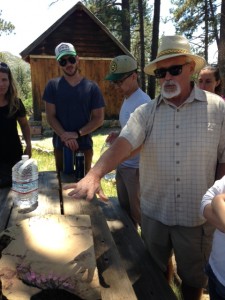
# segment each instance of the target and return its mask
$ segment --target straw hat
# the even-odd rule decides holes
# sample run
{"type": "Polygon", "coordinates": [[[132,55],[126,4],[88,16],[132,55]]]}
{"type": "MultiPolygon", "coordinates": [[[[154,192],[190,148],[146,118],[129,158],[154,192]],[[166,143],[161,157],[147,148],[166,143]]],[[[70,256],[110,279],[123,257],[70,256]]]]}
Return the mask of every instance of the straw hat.
{"type": "Polygon", "coordinates": [[[204,58],[197,55],[192,54],[188,40],[184,37],[177,35],[173,35],[175,36],[163,36],[161,41],[161,45],[159,47],[156,59],[152,61],[147,65],[145,66],[144,71],[145,73],[150,75],[154,75],[154,71],[156,68],[156,63],[163,60],[170,58],[181,56],[185,56],[189,57],[195,61],[195,73],[199,72],[204,66],[205,66],[206,62],[204,58]]]}

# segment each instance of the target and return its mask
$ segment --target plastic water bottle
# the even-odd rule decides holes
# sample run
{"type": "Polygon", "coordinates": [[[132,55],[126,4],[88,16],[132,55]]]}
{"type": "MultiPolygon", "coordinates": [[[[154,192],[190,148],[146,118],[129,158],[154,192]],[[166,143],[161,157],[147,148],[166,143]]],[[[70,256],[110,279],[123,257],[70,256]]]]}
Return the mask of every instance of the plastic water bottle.
{"type": "Polygon", "coordinates": [[[76,168],[75,173],[76,181],[78,181],[84,177],[85,175],[85,160],[84,153],[81,152],[77,152],[76,155],[75,160],[75,164],[76,168]]]}
{"type": "Polygon", "coordinates": [[[67,174],[73,174],[74,172],[74,154],[72,150],[66,146],[64,146],[63,149],[63,172],[67,174]]]}
{"type": "Polygon", "coordinates": [[[12,167],[12,196],[14,204],[18,207],[20,212],[24,212],[29,211],[29,209],[37,204],[38,196],[38,169],[36,160],[31,158],[27,155],[22,155],[22,159],[12,167]]]}
{"type": "MultiPolygon", "coordinates": [[[[116,172],[117,171],[113,170],[112,171],[104,175],[104,179],[107,181],[110,181],[115,182],[116,172]]],[[[105,142],[102,147],[100,152],[101,154],[101,155],[112,145],[108,142],[105,142]]]]}

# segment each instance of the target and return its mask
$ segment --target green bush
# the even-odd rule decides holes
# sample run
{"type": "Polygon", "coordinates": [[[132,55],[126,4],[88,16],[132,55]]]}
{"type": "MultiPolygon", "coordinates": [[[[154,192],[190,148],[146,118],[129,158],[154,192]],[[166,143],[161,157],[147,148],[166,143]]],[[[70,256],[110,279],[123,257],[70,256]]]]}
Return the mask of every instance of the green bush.
{"type": "Polygon", "coordinates": [[[23,103],[26,109],[27,113],[29,116],[33,114],[33,104],[32,97],[27,98],[29,99],[25,99],[24,98],[23,103]]]}

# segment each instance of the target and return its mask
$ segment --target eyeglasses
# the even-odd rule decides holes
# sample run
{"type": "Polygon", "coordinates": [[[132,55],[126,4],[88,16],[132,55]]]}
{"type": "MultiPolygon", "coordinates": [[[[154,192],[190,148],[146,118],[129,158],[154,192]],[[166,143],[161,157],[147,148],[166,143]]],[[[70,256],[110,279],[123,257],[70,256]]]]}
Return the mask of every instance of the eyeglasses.
{"type": "Polygon", "coordinates": [[[2,67],[8,69],[9,69],[8,65],[6,63],[2,62],[0,62],[0,67],[2,67]]]}
{"type": "Polygon", "coordinates": [[[110,82],[115,85],[121,86],[126,79],[130,77],[133,73],[132,71],[132,73],[119,80],[115,80],[110,82]]]}
{"type": "Polygon", "coordinates": [[[65,58],[60,59],[59,62],[60,66],[64,67],[65,66],[66,66],[68,62],[72,64],[75,64],[76,62],[76,58],[73,56],[69,56],[67,59],[65,58]]]}
{"type": "Polygon", "coordinates": [[[181,65],[175,65],[168,68],[162,68],[154,70],[155,77],[158,79],[163,78],[165,78],[167,72],[169,72],[169,74],[173,76],[177,76],[181,74],[182,72],[182,70],[183,66],[189,64],[189,62],[185,63],[181,65]]]}

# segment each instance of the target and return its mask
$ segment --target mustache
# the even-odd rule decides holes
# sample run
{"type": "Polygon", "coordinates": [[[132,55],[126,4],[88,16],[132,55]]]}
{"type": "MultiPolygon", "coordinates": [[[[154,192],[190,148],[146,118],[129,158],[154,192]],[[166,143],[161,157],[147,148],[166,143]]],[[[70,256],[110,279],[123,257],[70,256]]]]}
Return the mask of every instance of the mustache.
{"type": "Polygon", "coordinates": [[[163,87],[165,87],[173,85],[177,86],[178,85],[177,82],[176,82],[172,80],[168,80],[170,81],[165,81],[162,86],[163,87]]]}

